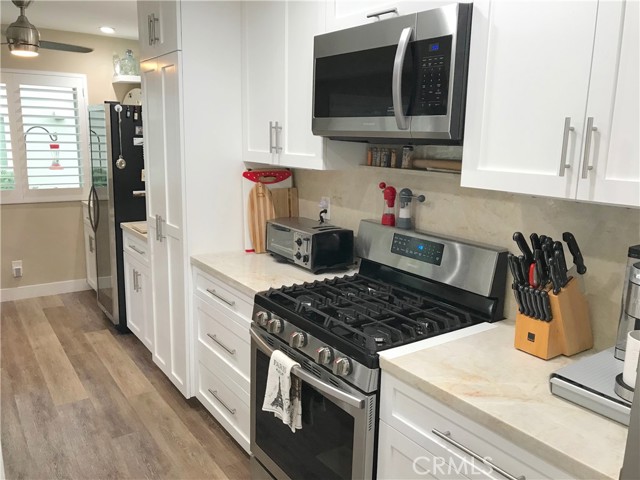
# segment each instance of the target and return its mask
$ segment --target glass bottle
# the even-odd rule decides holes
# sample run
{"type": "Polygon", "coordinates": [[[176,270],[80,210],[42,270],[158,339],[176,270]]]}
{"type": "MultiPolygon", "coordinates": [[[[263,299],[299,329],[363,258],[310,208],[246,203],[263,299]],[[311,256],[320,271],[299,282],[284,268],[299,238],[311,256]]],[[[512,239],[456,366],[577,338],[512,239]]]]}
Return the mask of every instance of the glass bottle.
{"type": "Polygon", "coordinates": [[[120,59],[120,69],[122,75],[137,75],[139,70],[136,59],[134,58],[132,50],[127,49],[124,57],[120,59]]]}

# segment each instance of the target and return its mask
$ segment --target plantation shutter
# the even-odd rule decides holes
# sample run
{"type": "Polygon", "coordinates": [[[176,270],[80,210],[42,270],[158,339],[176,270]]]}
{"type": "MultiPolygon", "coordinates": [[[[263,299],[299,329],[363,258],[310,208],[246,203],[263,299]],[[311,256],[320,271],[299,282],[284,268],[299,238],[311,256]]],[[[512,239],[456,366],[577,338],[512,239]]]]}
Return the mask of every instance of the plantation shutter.
{"type": "Polygon", "coordinates": [[[2,83],[0,86],[0,190],[11,190],[15,189],[15,179],[11,143],[11,136],[9,118],[7,92],[6,84],[2,83]]]}

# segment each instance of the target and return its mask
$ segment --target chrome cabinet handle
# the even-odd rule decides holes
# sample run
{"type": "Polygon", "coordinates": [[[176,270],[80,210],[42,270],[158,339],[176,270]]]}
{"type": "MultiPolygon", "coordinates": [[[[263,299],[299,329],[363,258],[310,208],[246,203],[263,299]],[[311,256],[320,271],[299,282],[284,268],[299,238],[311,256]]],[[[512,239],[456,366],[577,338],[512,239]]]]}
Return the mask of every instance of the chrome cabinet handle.
{"type": "Polygon", "coordinates": [[[165,236],[162,231],[162,225],[163,221],[164,221],[160,215],[156,215],[156,240],[160,242],[162,242],[163,238],[165,238],[165,236]]]}
{"type": "Polygon", "coordinates": [[[135,292],[138,292],[138,285],[137,272],[134,268],[133,271],[133,288],[135,292]]]}
{"type": "Polygon", "coordinates": [[[138,249],[135,245],[129,244],[129,247],[136,252],[142,255],[145,255],[145,251],[138,249]]]}
{"type": "Polygon", "coordinates": [[[597,131],[597,127],[593,126],[594,121],[594,117],[588,117],[587,122],[585,137],[585,143],[583,160],[582,169],[582,179],[587,179],[588,175],[588,171],[593,169],[593,166],[589,164],[590,160],[590,152],[593,133],[597,131]]]}
{"type": "Polygon", "coordinates": [[[576,129],[570,125],[571,121],[571,117],[565,117],[563,136],[562,146],[561,153],[561,160],[558,175],[562,178],[565,174],[565,169],[570,168],[570,164],[566,162],[566,159],[568,148],[569,133],[576,129]]]}
{"type": "Polygon", "coordinates": [[[274,128],[273,123],[271,120],[269,123],[269,152],[271,153],[275,153],[274,151],[275,149],[273,141],[273,136],[274,128]]]}
{"type": "Polygon", "coordinates": [[[153,30],[153,38],[152,38],[154,46],[160,39],[156,33],[156,26],[159,21],[159,17],[155,17],[155,14],[152,14],[153,30]]]}
{"type": "Polygon", "coordinates": [[[235,408],[231,408],[217,395],[217,391],[214,391],[210,389],[208,389],[208,390],[215,399],[227,410],[233,415],[235,415],[236,411],[236,409],[235,408]]]}
{"type": "Polygon", "coordinates": [[[386,14],[393,13],[397,16],[399,15],[398,10],[398,9],[394,7],[394,8],[387,9],[370,13],[366,15],[366,18],[370,18],[375,17],[379,22],[380,18],[379,17],[386,14]]]}
{"type": "Polygon", "coordinates": [[[236,353],[236,349],[231,349],[228,347],[223,343],[217,339],[215,334],[206,333],[208,334],[205,334],[221,347],[225,350],[231,355],[235,355],[236,353]]]}
{"type": "MultiPolygon", "coordinates": [[[[355,408],[364,409],[366,404],[365,399],[357,397],[319,379],[298,366],[294,366],[291,370],[291,373],[298,377],[302,381],[310,385],[334,401],[342,402],[355,408]]],[[[257,348],[270,358],[275,349],[270,346],[254,331],[253,326],[250,329],[250,335],[257,348]]]]}
{"type": "Polygon", "coordinates": [[[402,72],[407,48],[413,31],[413,27],[405,27],[400,36],[394,62],[392,78],[392,96],[395,120],[399,130],[408,130],[408,123],[402,109],[402,72]]]}
{"type": "Polygon", "coordinates": [[[94,251],[94,241],[93,237],[89,236],[89,250],[92,254],[94,251]]]}
{"type": "Polygon", "coordinates": [[[471,450],[458,442],[452,439],[450,431],[441,432],[435,428],[432,429],[432,433],[459,449],[468,455],[490,467],[493,470],[510,480],[526,480],[526,476],[522,475],[517,477],[505,471],[493,463],[487,458],[481,456],[471,450]]]}
{"type": "Polygon", "coordinates": [[[280,145],[280,140],[282,129],[282,127],[276,120],[274,128],[275,132],[275,153],[281,153],[282,149],[280,145]]]}
{"type": "Polygon", "coordinates": [[[148,15],[148,39],[149,45],[150,47],[153,43],[152,38],[152,19],[151,15],[148,15]]]}
{"type": "Polygon", "coordinates": [[[235,305],[235,301],[233,301],[229,300],[218,294],[215,290],[211,288],[210,290],[209,288],[205,290],[211,295],[217,298],[230,306],[234,306],[235,305]]]}

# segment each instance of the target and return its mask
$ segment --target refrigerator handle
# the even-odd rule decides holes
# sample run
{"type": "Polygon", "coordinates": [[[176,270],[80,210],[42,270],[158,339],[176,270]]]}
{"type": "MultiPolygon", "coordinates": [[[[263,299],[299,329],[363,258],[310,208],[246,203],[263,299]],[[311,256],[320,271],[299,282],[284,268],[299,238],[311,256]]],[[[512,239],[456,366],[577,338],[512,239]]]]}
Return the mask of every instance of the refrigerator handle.
{"type": "Polygon", "coordinates": [[[96,232],[97,228],[97,224],[94,219],[94,215],[92,214],[94,210],[94,202],[92,202],[92,201],[94,197],[95,187],[92,185],[89,192],[88,199],[88,211],[89,221],[93,231],[96,232]]]}
{"type": "Polygon", "coordinates": [[[100,216],[100,209],[98,199],[97,191],[92,185],[93,199],[93,209],[94,215],[93,217],[95,225],[94,231],[98,231],[97,230],[99,224],[100,216]]]}

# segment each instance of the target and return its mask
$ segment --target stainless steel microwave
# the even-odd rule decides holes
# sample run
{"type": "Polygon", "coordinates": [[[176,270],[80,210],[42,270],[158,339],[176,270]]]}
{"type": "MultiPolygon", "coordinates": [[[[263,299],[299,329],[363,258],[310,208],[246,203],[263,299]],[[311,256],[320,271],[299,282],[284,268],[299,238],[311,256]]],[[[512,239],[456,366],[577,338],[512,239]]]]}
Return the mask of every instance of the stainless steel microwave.
{"type": "Polygon", "coordinates": [[[412,14],[390,18],[369,24],[316,36],[314,40],[314,68],[312,129],[314,134],[340,140],[425,144],[462,144],[463,136],[472,7],[470,3],[460,3],[412,14]]]}

